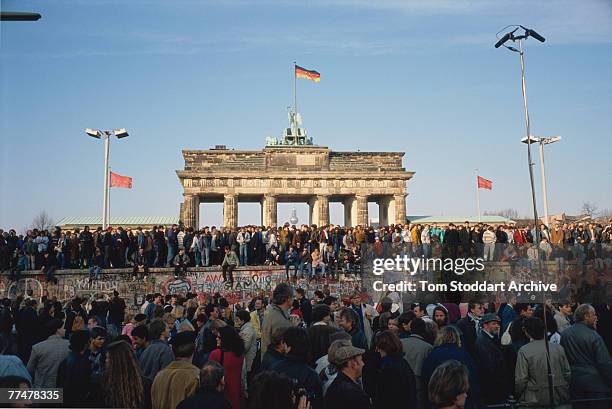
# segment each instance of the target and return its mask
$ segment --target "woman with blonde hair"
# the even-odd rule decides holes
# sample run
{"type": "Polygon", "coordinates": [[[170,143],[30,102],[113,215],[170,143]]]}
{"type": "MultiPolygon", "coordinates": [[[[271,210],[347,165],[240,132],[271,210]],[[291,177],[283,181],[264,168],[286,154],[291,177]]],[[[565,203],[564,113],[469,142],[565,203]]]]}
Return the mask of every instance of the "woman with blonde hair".
{"type": "MultiPolygon", "coordinates": [[[[470,388],[468,398],[468,403],[476,403],[480,401],[480,389],[477,377],[477,370],[473,360],[469,353],[462,347],[461,334],[458,328],[453,325],[447,325],[439,329],[433,349],[423,363],[422,372],[422,380],[426,386],[435,370],[446,361],[453,360],[460,362],[467,368],[470,388]]],[[[472,405],[467,406],[472,408],[472,405]]]]}

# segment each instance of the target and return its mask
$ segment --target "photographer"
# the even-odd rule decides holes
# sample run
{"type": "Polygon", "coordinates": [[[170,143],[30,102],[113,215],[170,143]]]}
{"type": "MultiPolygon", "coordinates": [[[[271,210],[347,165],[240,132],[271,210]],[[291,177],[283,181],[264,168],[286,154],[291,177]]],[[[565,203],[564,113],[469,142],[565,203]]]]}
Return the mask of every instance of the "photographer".
{"type": "Polygon", "coordinates": [[[264,371],[257,375],[253,380],[249,393],[250,398],[248,409],[310,409],[311,406],[306,396],[302,394],[302,390],[296,389],[290,379],[285,375],[270,371],[264,371]]]}

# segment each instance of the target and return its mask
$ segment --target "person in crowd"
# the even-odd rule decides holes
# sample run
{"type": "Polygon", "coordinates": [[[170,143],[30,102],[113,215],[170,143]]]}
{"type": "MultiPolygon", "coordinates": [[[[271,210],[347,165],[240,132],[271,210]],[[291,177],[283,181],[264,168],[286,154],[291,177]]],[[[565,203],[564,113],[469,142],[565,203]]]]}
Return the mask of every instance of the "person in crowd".
{"type": "Polygon", "coordinates": [[[214,361],[210,361],[205,364],[200,372],[199,381],[199,387],[195,394],[188,397],[177,405],[177,409],[232,409],[230,402],[225,397],[223,392],[225,388],[225,371],[222,365],[214,361]]]}
{"type": "Polygon", "coordinates": [[[261,350],[262,360],[270,344],[273,331],[278,328],[288,328],[291,326],[291,322],[289,321],[288,312],[292,305],[294,296],[294,292],[292,287],[285,283],[279,283],[273,291],[271,303],[267,308],[267,311],[263,321],[261,341],[261,350]]]}
{"type": "Polygon", "coordinates": [[[32,386],[32,377],[23,363],[20,358],[14,355],[0,355],[0,379],[10,377],[18,377],[25,380],[28,386],[32,386]]]}
{"type": "Polygon", "coordinates": [[[327,390],[325,397],[325,409],[342,409],[346,408],[359,409],[373,409],[370,398],[363,390],[359,382],[364,366],[362,356],[366,350],[355,347],[341,340],[333,341],[330,347],[328,357],[329,361],[336,366],[338,373],[336,377],[327,390]]]}
{"type": "Polygon", "coordinates": [[[310,300],[306,296],[306,291],[302,288],[296,288],[295,291],[296,296],[295,300],[299,302],[299,310],[304,321],[306,326],[310,326],[312,322],[312,304],[310,300]]]}
{"type": "Polygon", "coordinates": [[[434,347],[423,363],[422,370],[422,377],[423,385],[427,388],[434,370],[446,361],[453,360],[459,361],[468,369],[470,389],[468,395],[466,407],[471,408],[478,407],[480,400],[480,390],[476,365],[470,354],[463,348],[459,330],[455,326],[449,325],[443,328],[439,331],[435,342],[434,347]]]}
{"type": "Polygon", "coordinates": [[[433,322],[435,322],[439,329],[449,324],[448,312],[446,308],[444,306],[438,305],[433,310],[433,322]]]}
{"type": "MultiPolygon", "coordinates": [[[[11,375],[12,376],[0,377],[0,388],[8,390],[18,391],[22,392],[26,392],[30,390],[30,386],[27,379],[23,377],[11,375]]],[[[24,408],[31,407],[33,403],[32,399],[27,396],[20,396],[14,398],[11,404],[7,404],[7,407],[20,408],[24,408]]]]}
{"type": "Polygon", "coordinates": [[[167,343],[169,332],[167,324],[162,320],[153,320],[149,326],[148,332],[150,340],[149,344],[139,357],[139,364],[145,377],[146,377],[152,382],[159,371],[169,365],[174,359],[174,355],[171,348],[167,343]]]}
{"type": "Polygon", "coordinates": [[[120,335],[122,332],[122,327],[125,320],[125,313],[127,306],[124,299],[120,297],[117,290],[113,290],[113,296],[110,300],[109,303],[108,320],[107,329],[111,335],[111,337],[120,335]]]}
{"type": "Polygon", "coordinates": [[[263,322],[264,314],[265,311],[263,299],[262,297],[256,297],[253,302],[253,306],[249,307],[250,311],[251,320],[250,321],[256,333],[257,341],[260,342],[261,340],[261,330],[263,322]]]}
{"type": "MultiPolygon", "coordinates": [[[[571,382],[570,386],[573,399],[607,397],[612,393],[612,360],[609,352],[602,338],[596,331],[598,318],[595,310],[591,304],[580,304],[574,314],[575,324],[563,331],[561,339],[561,345],[564,349],[571,368],[571,382]]],[[[609,402],[589,402],[578,404],[574,404],[574,408],[603,408],[608,407],[609,402]]]]}
{"type": "Polygon", "coordinates": [[[367,342],[365,336],[363,332],[359,327],[359,320],[357,314],[352,308],[348,307],[343,307],[339,312],[337,322],[339,326],[351,336],[352,341],[352,345],[358,348],[367,349],[367,342]]]}
{"type": "Polygon", "coordinates": [[[450,360],[437,367],[432,376],[428,386],[428,398],[433,408],[440,409],[464,409],[466,404],[467,394],[470,387],[468,369],[461,362],[454,360],[450,360]]]}
{"type": "Polygon", "coordinates": [[[504,402],[512,388],[512,380],[510,376],[512,369],[508,367],[500,342],[499,334],[500,330],[500,320],[498,314],[486,313],[481,320],[482,329],[479,334],[476,341],[476,360],[479,373],[479,378],[481,385],[481,392],[484,403],[489,404],[504,402]]]}
{"type": "Polygon", "coordinates": [[[551,405],[549,394],[548,362],[553,375],[553,400],[556,408],[571,409],[569,384],[571,373],[570,366],[563,348],[557,344],[549,342],[548,354],[544,343],[548,342],[545,338],[545,327],[542,319],[535,318],[526,318],[523,322],[523,330],[531,342],[519,349],[515,371],[515,393],[521,402],[533,405],[551,405]],[[549,358],[547,361],[547,353],[549,358]]]}
{"type": "Polygon", "coordinates": [[[131,333],[132,343],[137,360],[140,360],[141,355],[149,344],[149,338],[148,329],[146,325],[139,325],[134,328],[131,333]]]}
{"type": "Polygon", "coordinates": [[[246,374],[243,370],[245,348],[243,340],[238,333],[233,327],[226,326],[219,328],[217,339],[217,348],[211,352],[209,360],[218,362],[223,366],[226,376],[225,396],[230,403],[233,409],[241,409],[245,403],[246,389],[246,374]]]}
{"type": "Polygon", "coordinates": [[[298,252],[293,246],[289,246],[289,249],[286,251],[284,259],[285,259],[285,269],[287,280],[289,282],[289,271],[292,266],[295,269],[292,277],[295,279],[298,271],[300,258],[298,252]]]}
{"type": "Polygon", "coordinates": [[[270,369],[286,375],[293,380],[295,386],[304,389],[313,409],[317,409],[322,408],[323,401],[322,384],[316,372],[308,364],[309,351],[308,336],[304,328],[292,327],[286,330],[283,337],[286,348],[285,358],[272,365],[270,369]]]}
{"type": "MultiPolygon", "coordinates": [[[[350,307],[357,315],[359,329],[363,332],[366,342],[367,349],[372,346],[373,336],[372,324],[374,319],[379,315],[375,308],[371,305],[363,302],[362,294],[358,291],[354,291],[349,298],[351,303],[350,307]]],[[[354,344],[354,345],[359,347],[358,345],[354,344]]]]}
{"type": "Polygon", "coordinates": [[[314,366],[315,362],[321,357],[327,354],[330,343],[330,335],[337,331],[328,324],[331,322],[331,308],[325,304],[317,304],[312,309],[312,319],[314,323],[307,330],[310,348],[310,361],[311,366],[314,366]]]}
{"type": "Polygon", "coordinates": [[[135,280],[139,275],[145,280],[148,278],[150,265],[150,257],[146,256],[143,248],[139,248],[136,256],[134,261],[134,265],[132,271],[132,279],[135,280]]]}
{"type": "Polygon", "coordinates": [[[146,315],[149,322],[153,320],[156,308],[156,307],[161,306],[162,306],[162,295],[159,293],[155,293],[153,296],[153,300],[147,306],[144,312],[145,316],[146,315]]]}
{"type": "Polygon", "coordinates": [[[247,379],[250,379],[250,375],[257,352],[257,339],[255,330],[251,322],[251,316],[249,312],[243,309],[238,311],[236,314],[236,324],[239,329],[239,333],[244,343],[245,349],[245,369],[247,373],[247,379]]]}
{"type": "Polygon", "coordinates": [[[400,340],[402,346],[403,356],[413,371],[416,381],[416,398],[419,408],[424,408],[426,401],[426,391],[424,383],[422,379],[422,367],[425,360],[432,350],[432,345],[425,340],[426,334],[426,324],[421,318],[414,318],[410,323],[410,335],[400,340]]]}
{"type": "Polygon", "coordinates": [[[270,371],[264,371],[255,376],[249,390],[249,402],[248,409],[309,409],[310,405],[308,398],[301,389],[296,390],[292,381],[285,375],[270,371]]]}
{"type": "Polygon", "coordinates": [[[392,332],[387,330],[377,334],[375,338],[375,348],[382,358],[380,365],[376,373],[375,390],[373,398],[374,409],[383,409],[397,406],[397,391],[401,391],[402,399],[405,403],[402,407],[408,409],[416,408],[417,396],[415,376],[410,366],[403,358],[402,344],[397,336],[392,332]]]}
{"type": "Polygon", "coordinates": [[[103,374],[104,370],[106,352],[105,345],[108,333],[105,328],[98,326],[94,326],[89,329],[90,340],[88,349],[86,351],[86,356],[90,363],[93,380],[97,382],[103,374]]]}
{"type": "Polygon", "coordinates": [[[516,295],[510,292],[507,297],[507,303],[504,308],[502,312],[501,319],[501,332],[502,334],[506,332],[508,326],[516,319],[517,315],[515,308],[517,301],[516,295]]]}
{"type": "Polygon", "coordinates": [[[557,329],[560,334],[566,329],[570,327],[572,323],[573,319],[572,314],[572,304],[567,300],[560,300],[558,304],[558,308],[554,315],[554,319],[557,324],[557,329]]]}
{"type": "Polygon", "coordinates": [[[178,254],[174,258],[172,263],[174,268],[174,278],[183,277],[186,275],[188,266],[189,266],[190,260],[189,256],[186,254],[185,249],[179,249],[178,254]]]}
{"type": "Polygon", "coordinates": [[[24,305],[19,311],[16,317],[15,324],[17,332],[17,346],[18,354],[24,363],[27,363],[30,357],[33,344],[35,344],[37,339],[37,331],[39,327],[37,324],[38,316],[36,311],[37,305],[37,300],[30,298],[23,301],[24,305]]]}
{"type": "Polygon", "coordinates": [[[284,333],[291,327],[279,327],[274,330],[272,334],[270,344],[265,353],[263,354],[260,369],[263,370],[269,370],[276,363],[285,359],[285,354],[287,350],[287,347],[284,341],[284,333]]]}
{"type": "Polygon", "coordinates": [[[104,407],[113,408],[126,408],[151,409],[151,381],[144,376],[135,358],[129,343],[123,340],[118,340],[110,343],[107,347],[107,352],[105,365],[105,369],[102,380],[93,393],[93,402],[102,403],[104,407]]]}
{"type": "Polygon", "coordinates": [[[32,385],[33,388],[55,388],[57,385],[57,375],[59,367],[62,362],[68,355],[70,351],[69,346],[69,341],[64,338],[65,330],[63,320],[56,318],[48,322],[46,326],[47,333],[51,334],[46,340],[36,344],[32,347],[32,351],[27,366],[28,371],[31,375],[33,380],[32,385]]]}
{"type": "Polygon", "coordinates": [[[199,383],[200,370],[191,363],[195,347],[195,338],[196,334],[192,332],[183,332],[173,337],[171,341],[172,351],[176,359],[157,373],[153,382],[151,391],[152,409],[175,409],[179,403],[195,393],[199,383]]]}
{"type": "Polygon", "coordinates": [[[63,388],[63,404],[68,407],[84,407],[90,404],[90,395],[92,391],[91,378],[91,365],[86,354],[89,345],[90,337],[89,333],[85,330],[73,332],[70,337],[69,344],[70,351],[67,357],[61,363],[58,369],[57,380],[57,388],[63,388]]]}
{"type": "Polygon", "coordinates": [[[225,255],[221,264],[223,277],[224,282],[227,282],[227,275],[229,275],[230,286],[233,286],[234,281],[233,276],[233,272],[235,268],[239,265],[239,261],[237,256],[234,250],[230,249],[229,245],[224,247],[225,255]]]}
{"type": "Polygon", "coordinates": [[[462,343],[466,351],[475,359],[476,353],[476,343],[477,335],[480,330],[480,321],[484,313],[484,310],[480,301],[473,300],[468,303],[468,313],[456,323],[457,328],[461,331],[462,339],[462,343]]]}

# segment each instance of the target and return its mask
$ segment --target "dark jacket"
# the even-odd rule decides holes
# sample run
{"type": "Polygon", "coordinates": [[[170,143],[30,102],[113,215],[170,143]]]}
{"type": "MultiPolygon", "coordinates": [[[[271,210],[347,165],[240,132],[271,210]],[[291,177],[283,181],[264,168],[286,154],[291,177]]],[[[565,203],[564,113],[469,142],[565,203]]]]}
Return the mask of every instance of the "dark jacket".
{"type": "Polygon", "coordinates": [[[465,349],[471,356],[474,360],[476,357],[476,325],[475,320],[468,315],[464,316],[466,317],[459,319],[456,324],[457,328],[461,331],[462,338],[462,344],[465,349]]]}
{"type": "MultiPolygon", "coordinates": [[[[342,372],[340,371],[328,389],[325,398],[325,409],[343,409],[347,408],[356,409],[373,409],[370,399],[360,386],[342,372]]],[[[396,407],[395,403],[392,407],[396,407]]],[[[396,391],[395,394],[400,393],[396,391]]]]}
{"type": "Polygon", "coordinates": [[[481,384],[481,394],[485,404],[499,403],[505,401],[513,386],[513,380],[511,374],[513,374],[514,368],[508,368],[498,337],[493,338],[484,331],[481,331],[477,338],[476,345],[477,362],[479,377],[481,384]]]}
{"type": "Polygon", "coordinates": [[[561,345],[564,349],[571,368],[571,390],[578,397],[594,397],[612,393],[612,360],[604,342],[601,336],[593,329],[582,322],[578,322],[564,331],[561,338],[561,345]]]}
{"type": "Polygon", "coordinates": [[[322,387],[322,383],[317,374],[304,360],[294,355],[288,354],[285,359],[277,362],[271,366],[270,370],[282,373],[294,380],[295,385],[306,390],[308,398],[311,403],[311,408],[316,409],[322,408],[323,398],[322,387]]]}
{"type": "Polygon", "coordinates": [[[414,374],[408,363],[400,355],[392,357],[388,355],[382,359],[380,367],[377,372],[375,390],[373,400],[375,409],[399,408],[406,409],[415,409],[417,406],[417,399],[416,382],[414,374]],[[401,401],[398,401],[398,393],[401,393],[401,401]]]}
{"type": "Polygon", "coordinates": [[[307,329],[308,338],[310,346],[310,363],[313,367],[315,363],[321,356],[327,355],[330,342],[330,335],[337,331],[328,325],[323,324],[321,325],[314,325],[307,329]]]}
{"type": "Polygon", "coordinates": [[[266,370],[270,370],[276,363],[281,361],[285,359],[285,355],[275,350],[274,348],[270,347],[265,353],[262,358],[261,367],[262,371],[266,370]]]}
{"type": "Polygon", "coordinates": [[[89,360],[85,354],[77,354],[72,350],[67,357],[63,360],[58,369],[57,382],[57,388],[63,388],[63,404],[68,407],[84,407],[88,405],[88,400],[92,391],[91,379],[91,368],[89,360]]]}
{"type": "Polygon", "coordinates": [[[349,333],[351,336],[352,345],[358,348],[366,349],[367,350],[368,348],[366,339],[364,333],[358,327],[354,327],[349,333]]]}
{"type": "Polygon", "coordinates": [[[469,391],[465,408],[475,408],[480,400],[480,386],[478,380],[477,368],[470,354],[464,349],[452,344],[444,344],[433,348],[423,364],[422,371],[422,378],[424,386],[427,387],[430,379],[435,369],[443,363],[449,360],[456,360],[462,363],[467,367],[469,375],[469,391]]]}
{"type": "Polygon", "coordinates": [[[219,392],[215,390],[199,390],[198,392],[182,401],[177,407],[177,409],[232,409],[231,405],[222,392],[219,392]]]}

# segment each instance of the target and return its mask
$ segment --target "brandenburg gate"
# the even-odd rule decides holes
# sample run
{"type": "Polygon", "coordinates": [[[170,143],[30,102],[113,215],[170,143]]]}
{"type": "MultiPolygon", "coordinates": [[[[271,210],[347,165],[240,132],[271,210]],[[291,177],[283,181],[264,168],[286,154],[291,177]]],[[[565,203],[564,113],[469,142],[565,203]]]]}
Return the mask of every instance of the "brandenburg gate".
{"type": "Polygon", "coordinates": [[[199,228],[199,216],[200,202],[223,202],[223,227],[236,227],[238,223],[238,202],[260,202],[262,211],[261,226],[277,226],[277,202],[307,202],[309,206],[309,223],[320,226],[329,224],[329,202],[340,202],[344,204],[344,226],[368,225],[368,202],[376,202],[379,206],[379,224],[384,225],[392,223],[404,223],[406,218],[407,181],[415,174],[404,169],[402,164],[403,152],[335,152],[326,147],[314,145],[303,128],[297,127],[301,121],[299,114],[289,113],[291,127],[286,129],[282,141],[268,137],[266,148],[259,151],[237,151],[221,146],[208,150],[182,150],[186,167],[176,172],[184,191],[180,212],[180,217],[186,227],[199,228]]]}

